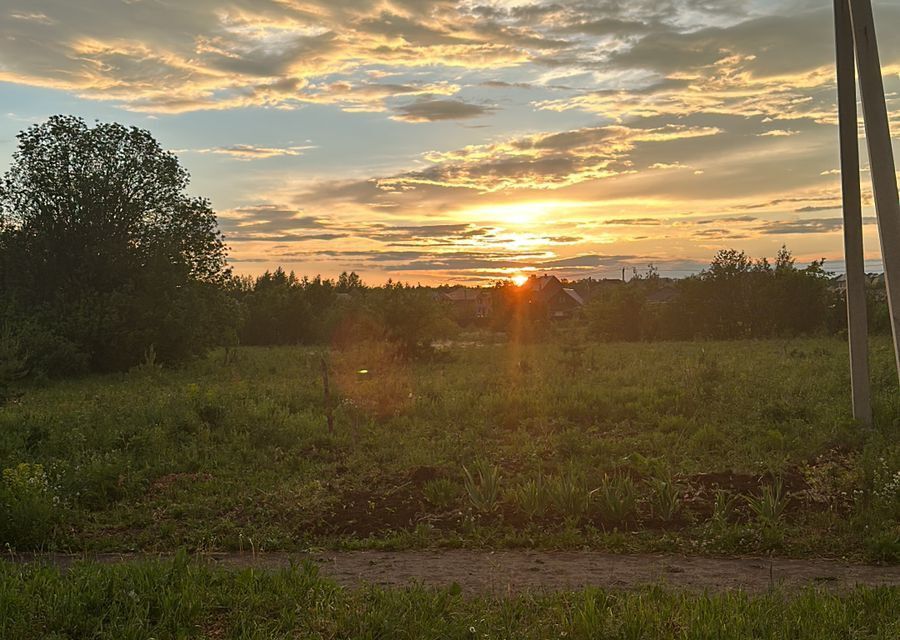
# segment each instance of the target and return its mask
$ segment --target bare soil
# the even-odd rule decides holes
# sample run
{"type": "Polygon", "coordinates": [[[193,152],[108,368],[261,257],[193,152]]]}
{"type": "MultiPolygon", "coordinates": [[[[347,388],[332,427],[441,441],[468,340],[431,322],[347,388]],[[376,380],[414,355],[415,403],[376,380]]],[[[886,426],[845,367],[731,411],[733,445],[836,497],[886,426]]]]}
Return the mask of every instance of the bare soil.
{"type": "MultiPolygon", "coordinates": [[[[741,590],[758,593],[778,586],[788,589],[811,586],[840,591],[859,585],[900,587],[900,568],[850,564],[824,559],[773,559],[758,557],[692,557],[672,555],[619,555],[594,552],[571,552],[436,550],[392,552],[375,551],[329,552],[302,554],[274,553],[250,554],[204,554],[196,557],[217,566],[234,569],[254,568],[272,570],[288,566],[291,562],[311,561],[318,565],[321,574],[344,586],[353,587],[369,584],[400,588],[414,584],[441,587],[457,584],[466,592],[504,595],[530,590],[551,591],[586,587],[633,589],[648,585],[660,585],[695,591],[741,590]]],[[[7,557],[14,562],[45,562],[66,568],[83,557],[70,555],[35,554],[7,557]]],[[[167,556],[115,554],[100,554],[86,558],[97,562],[114,563],[167,556]]]]}

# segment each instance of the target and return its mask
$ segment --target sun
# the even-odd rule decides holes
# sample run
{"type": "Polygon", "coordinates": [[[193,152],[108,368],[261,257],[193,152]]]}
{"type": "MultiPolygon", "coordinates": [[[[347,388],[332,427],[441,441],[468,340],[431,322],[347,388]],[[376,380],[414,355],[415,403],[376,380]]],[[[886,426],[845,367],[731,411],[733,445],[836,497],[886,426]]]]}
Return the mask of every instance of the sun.
{"type": "Polygon", "coordinates": [[[518,274],[513,276],[512,276],[511,280],[516,286],[520,287],[524,285],[528,281],[528,277],[523,274],[518,274]]]}

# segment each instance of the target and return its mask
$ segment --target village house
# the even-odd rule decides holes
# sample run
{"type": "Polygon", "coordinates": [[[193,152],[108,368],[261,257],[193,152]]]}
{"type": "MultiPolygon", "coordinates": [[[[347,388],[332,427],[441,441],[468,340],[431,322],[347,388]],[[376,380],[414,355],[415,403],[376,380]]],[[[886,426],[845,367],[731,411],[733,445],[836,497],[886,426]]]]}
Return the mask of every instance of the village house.
{"type": "Polygon", "coordinates": [[[574,289],[567,287],[555,276],[550,275],[532,276],[520,287],[520,294],[527,304],[545,313],[548,319],[561,319],[571,317],[577,309],[584,305],[584,300],[574,289]]]}
{"type": "Polygon", "coordinates": [[[459,286],[448,290],[438,292],[440,299],[449,303],[457,320],[462,321],[487,318],[491,316],[493,309],[493,295],[492,290],[488,289],[459,286]]]}

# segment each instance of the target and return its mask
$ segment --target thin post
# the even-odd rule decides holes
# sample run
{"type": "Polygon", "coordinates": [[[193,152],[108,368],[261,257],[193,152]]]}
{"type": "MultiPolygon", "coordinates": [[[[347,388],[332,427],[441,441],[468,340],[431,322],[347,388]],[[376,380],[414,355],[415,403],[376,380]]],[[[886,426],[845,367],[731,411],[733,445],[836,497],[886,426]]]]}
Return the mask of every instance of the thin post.
{"type": "Polygon", "coordinates": [[[870,167],[885,276],[897,371],[900,378],[900,205],[891,142],[890,129],[886,105],[871,4],[870,0],[849,0],[854,36],[858,73],[870,167]]]}
{"type": "Polygon", "coordinates": [[[851,383],[852,411],[854,419],[867,426],[871,425],[872,417],[869,369],[865,265],[864,261],[857,117],[853,35],[848,0],[834,0],[840,153],[843,213],[844,248],[846,275],[846,295],[851,383]]]}
{"type": "Polygon", "coordinates": [[[324,404],[326,416],[328,432],[333,434],[334,428],[334,423],[333,408],[330,395],[328,368],[325,356],[321,355],[321,366],[323,385],[324,404]]]}

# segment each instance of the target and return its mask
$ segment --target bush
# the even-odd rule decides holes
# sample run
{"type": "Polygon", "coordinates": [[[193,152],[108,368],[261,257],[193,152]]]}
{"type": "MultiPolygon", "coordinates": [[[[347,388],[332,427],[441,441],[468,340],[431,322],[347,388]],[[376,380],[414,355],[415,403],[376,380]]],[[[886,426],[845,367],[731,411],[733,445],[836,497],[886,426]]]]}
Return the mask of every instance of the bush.
{"type": "Polygon", "coordinates": [[[37,549],[48,540],[57,521],[59,502],[52,489],[42,465],[38,464],[21,463],[14,467],[3,470],[0,485],[0,543],[15,549],[37,549]]]}

